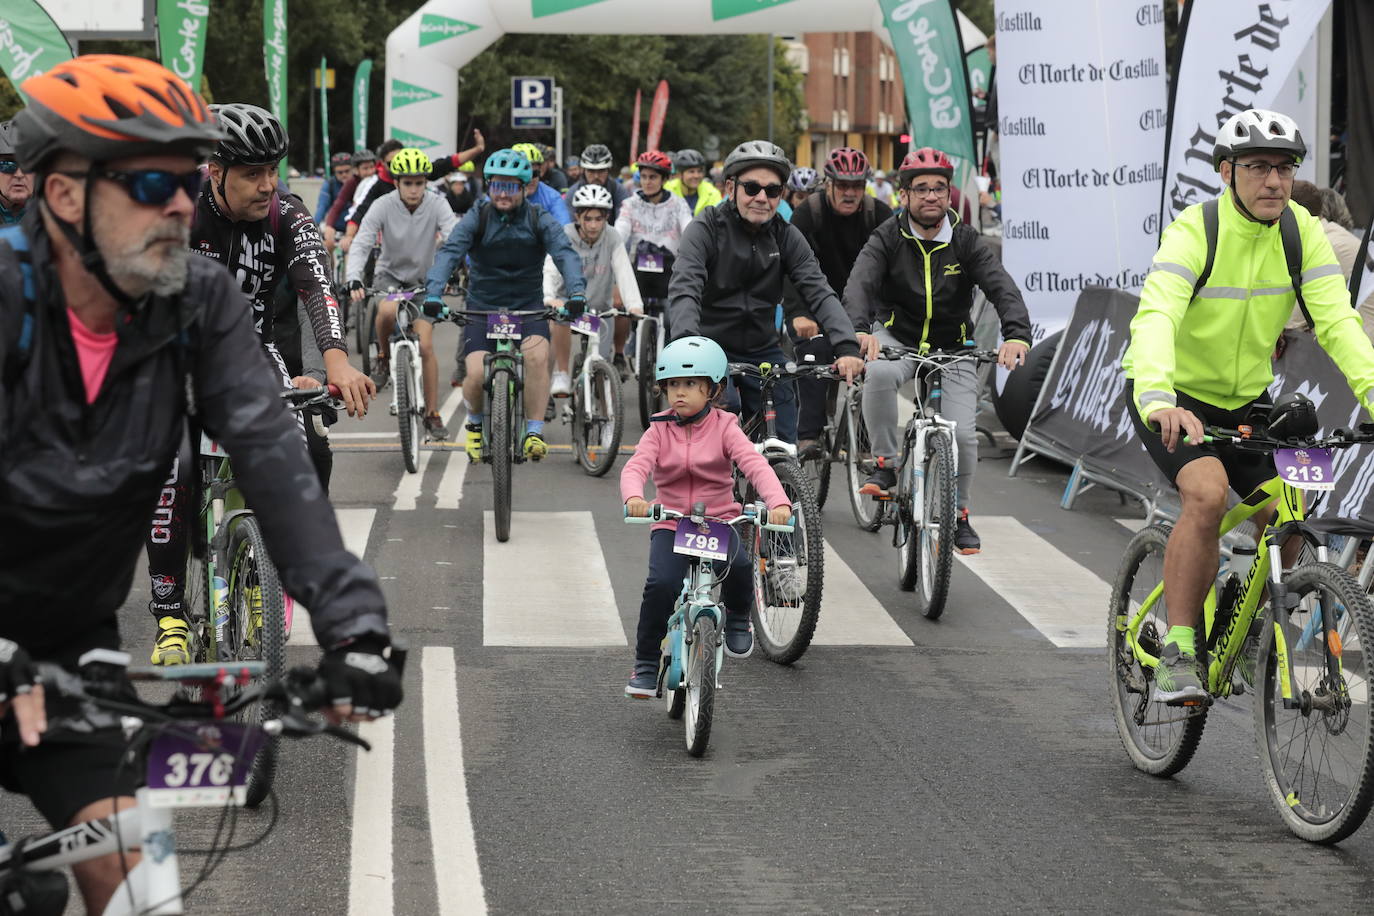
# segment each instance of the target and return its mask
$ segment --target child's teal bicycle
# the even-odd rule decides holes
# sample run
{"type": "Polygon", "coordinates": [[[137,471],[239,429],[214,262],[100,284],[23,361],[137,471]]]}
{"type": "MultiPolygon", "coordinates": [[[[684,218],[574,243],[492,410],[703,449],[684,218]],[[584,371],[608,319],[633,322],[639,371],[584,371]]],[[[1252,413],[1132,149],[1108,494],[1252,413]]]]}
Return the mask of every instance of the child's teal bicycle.
{"type": "Polygon", "coordinates": [[[736,525],[747,524],[774,531],[793,532],[793,524],[777,525],[766,523],[767,507],[761,502],[744,506],[742,514],[730,519],[706,516],[704,503],[696,503],[690,515],[655,504],[645,518],[626,517],[626,523],[649,524],[665,520],[678,520],[673,552],[694,557],[674,609],[663,644],[658,677],[658,695],[665,698],[669,718],[684,718],[687,752],[696,758],[704,755],[712,727],[715,694],[724,654],[722,635],[726,611],[720,604],[716,592],[721,579],[716,575],[715,562],[728,560],[732,546],[755,542],[734,530],[736,525]]]}

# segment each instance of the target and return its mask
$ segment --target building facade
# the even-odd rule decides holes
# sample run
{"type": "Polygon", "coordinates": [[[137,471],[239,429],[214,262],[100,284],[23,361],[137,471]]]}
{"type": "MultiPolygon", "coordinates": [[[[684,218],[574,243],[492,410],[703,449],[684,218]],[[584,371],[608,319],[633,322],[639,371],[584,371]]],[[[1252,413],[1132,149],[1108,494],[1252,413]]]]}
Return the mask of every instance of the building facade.
{"type": "Polygon", "coordinates": [[[788,55],[804,77],[805,119],[804,132],[792,157],[798,166],[820,167],[829,151],[845,145],[863,150],[877,169],[890,171],[899,163],[908,145],[900,139],[905,131],[904,94],[896,56],[874,32],[808,33],[788,42],[788,55]]]}

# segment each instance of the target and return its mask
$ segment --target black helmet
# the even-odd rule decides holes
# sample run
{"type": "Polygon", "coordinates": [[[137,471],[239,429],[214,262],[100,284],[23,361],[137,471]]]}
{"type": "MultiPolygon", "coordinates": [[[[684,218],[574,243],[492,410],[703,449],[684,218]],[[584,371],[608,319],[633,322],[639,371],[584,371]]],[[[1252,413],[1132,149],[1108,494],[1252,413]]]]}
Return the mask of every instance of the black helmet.
{"type": "Polygon", "coordinates": [[[1315,405],[1309,398],[1299,392],[1290,392],[1278,398],[1269,414],[1268,431],[1272,437],[1282,439],[1299,439],[1314,436],[1320,427],[1315,405]]]}
{"type": "Polygon", "coordinates": [[[226,135],[213,152],[213,157],[226,165],[273,165],[286,156],[288,147],[288,136],[280,122],[271,112],[254,105],[233,103],[211,106],[211,111],[217,115],[220,127],[226,135]]]}
{"type": "Polygon", "coordinates": [[[762,140],[751,140],[739,144],[727,157],[724,163],[722,175],[723,180],[728,180],[747,170],[757,167],[766,167],[778,174],[779,182],[785,182],[792,171],[792,165],[783,149],[770,141],[762,140]]]}
{"type": "Polygon", "coordinates": [[[16,157],[17,130],[12,120],[0,121],[0,158],[11,159],[16,157]]]}
{"type": "Polygon", "coordinates": [[[362,149],[352,153],[351,161],[354,166],[364,163],[377,161],[377,156],[369,149],[362,149]]]}
{"type": "Polygon", "coordinates": [[[689,148],[678,151],[674,157],[676,169],[680,172],[689,168],[705,168],[706,164],[706,160],[700,152],[694,149],[689,148]]]}

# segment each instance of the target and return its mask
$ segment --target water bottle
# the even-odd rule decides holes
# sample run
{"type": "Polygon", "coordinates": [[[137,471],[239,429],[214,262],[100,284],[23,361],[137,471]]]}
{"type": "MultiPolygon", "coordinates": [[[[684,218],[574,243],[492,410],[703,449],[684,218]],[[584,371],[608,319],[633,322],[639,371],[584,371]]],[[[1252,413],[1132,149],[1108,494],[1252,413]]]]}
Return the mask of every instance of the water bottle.
{"type": "Polygon", "coordinates": [[[1241,536],[1233,548],[1229,568],[1232,573],[1244,584],[1257,557],[1257,546],[1254,540],[1246,536],[1241,536]]]}
{"type": "Polygon", "coordinates": [[[229,619],[228,594],[228,584],[226,580],[218,575],[212,578],[212,587],[214,599],[214,621],[217,643],[222,643],[224,638],[224,631],[229,619]]]}

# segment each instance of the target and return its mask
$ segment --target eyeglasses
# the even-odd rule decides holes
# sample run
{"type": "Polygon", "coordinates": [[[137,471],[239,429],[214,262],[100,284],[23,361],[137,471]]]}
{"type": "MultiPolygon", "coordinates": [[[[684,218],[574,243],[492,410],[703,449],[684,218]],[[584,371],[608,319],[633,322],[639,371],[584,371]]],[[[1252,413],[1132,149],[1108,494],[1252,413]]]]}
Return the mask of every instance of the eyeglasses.
{"type": "Polygon", "coordinates": [[[19,171],[19,165],[17,161],[11,160],[0,160],[0,174],[13,174],[19,171]]]}
{"type": "Polygon", "coordinates": [[[503,195],[514,196],[523,191],[524,185],[517,181],[493,180],[489,182],[489,190],[492,195],[503,195]]]}
{"type": "Polygon", "coordinates": [[[97,170],[90,172],[63,171],[58,173],[72,177],[85,178],[92,174],[120,185],[136,203],[154,206],[165,204],[174,197],[178,189],[182,189],[193,202],[199,197],[204,175],[199,168],[191,171],[182,173],[160,170],[143,170],[125,171],[97,170]]]}
{"type": "Polygon", "coordinates": [[[1298,169],[1298,165],[1291,163],[1276,165],[1266,162],[1240,162],[1236,160],[1231,160],[1236,167],[1246,169],[1255,178],[1262,181],[1267,179],[1273,170],[1277,170],[1279,177],[1284,180],[1292,179],[1298,169]]]}
{"type": "Polygon", "coordinates": [[[923,198],[932,196],[937,198],[945,196],[950,190],[948,185],[932,187],[921,185],[908,188],[908,191],[918,198],[923,198]]]}
{"type": "Polygon", "coordinates": [[[783,192],[783,185],[777,183],[765,185],[753,180],[741,182],[740,186],[747,197],[756,197],[760,192],[764,192],[769,199],[776,199],[780,197],[783,192]]]}

